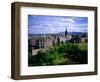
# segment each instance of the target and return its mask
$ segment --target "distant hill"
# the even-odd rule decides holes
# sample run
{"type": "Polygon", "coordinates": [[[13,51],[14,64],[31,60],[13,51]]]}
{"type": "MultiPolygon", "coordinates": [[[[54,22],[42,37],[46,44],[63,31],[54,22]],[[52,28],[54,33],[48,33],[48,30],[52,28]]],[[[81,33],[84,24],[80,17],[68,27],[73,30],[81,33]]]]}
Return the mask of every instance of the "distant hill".
{"type": "MultiPolygon", "coordinates": [[[[53,33],[49,34],[51,33],[47,34],[28,34],[29,37],[37,37],[42,36],[46,36],[53,35],[51,36],[58,35],[60,36],[65,35],[65,32],[58,32],[60,33],[56,33],[52,34],[53,33]]],[[[87,34],[86,32],[68,32],[69,35],[78,35],[83,36],[84,34],[88,35],[87,34]]]]}
{"type": "Polygon", "coordinates": [[[76,35],[87,34],[86,32],[68,32],[68,34],[72,35],[76,35]]]}

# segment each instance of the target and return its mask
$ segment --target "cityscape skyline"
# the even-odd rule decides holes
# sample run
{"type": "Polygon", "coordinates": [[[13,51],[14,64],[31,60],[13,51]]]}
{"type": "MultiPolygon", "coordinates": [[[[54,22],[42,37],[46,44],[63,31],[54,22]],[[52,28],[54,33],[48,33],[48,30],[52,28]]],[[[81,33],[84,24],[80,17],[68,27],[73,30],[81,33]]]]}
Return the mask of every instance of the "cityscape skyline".
{"type": "Polygon", "coordinates": [[[68,32],[87,32],[88,28],[88,17],[78,17],[64,16],[47,16],[43,15],[45,16],[41,15],[28,15],[28,33],[31,34],[49,34],[63,32],[67,29],[68,32]]]}

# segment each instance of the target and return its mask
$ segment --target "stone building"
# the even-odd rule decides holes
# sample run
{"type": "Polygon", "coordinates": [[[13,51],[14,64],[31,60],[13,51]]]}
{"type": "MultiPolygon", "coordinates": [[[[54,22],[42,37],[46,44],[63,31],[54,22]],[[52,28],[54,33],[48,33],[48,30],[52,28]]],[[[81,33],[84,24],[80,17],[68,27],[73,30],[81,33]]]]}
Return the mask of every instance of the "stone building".
{"type": "Polygon", "coordinates": [[[31,44],[32,48],[32,52],[34,56],[40,49],[46,49],[47,47],[47,49],[51,46],[53,46],[61,43],[65,43],[67,39],[67,28],[65,32],[65,33],[49,34],[42,34],[37,37],[31,37],[28,39],[30,44],[31,44]]]}
{"type": "Polygon", "coordinates": [[[45,48],[51,46],[52,46],[52,38],[49,38],[46,37],[42,38],[33,38],[29,39],[30,41],[31,46],[32,44],[33,49],[45,48]]]}

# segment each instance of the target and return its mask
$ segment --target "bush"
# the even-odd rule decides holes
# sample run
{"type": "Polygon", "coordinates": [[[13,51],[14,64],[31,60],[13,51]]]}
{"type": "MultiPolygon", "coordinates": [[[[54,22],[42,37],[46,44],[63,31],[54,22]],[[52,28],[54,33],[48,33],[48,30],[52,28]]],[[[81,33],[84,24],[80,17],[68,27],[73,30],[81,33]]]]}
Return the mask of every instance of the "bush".
{"type": "Polygon", "coordinates": [[[74,64],[82,64],[87,63],[87,48],[86,50],[87,45],[84,46],[84,44],[76,43],[66,43],[64,44],[60,44],[53,46],[55,47],[50,47],[48,50],[44,52],[40,51],[36,54],[38,55],[33,56],[31,55],[33,54],[29,53],[29,65],[36,66],[52,65],[59,65],[74,64]]]}
{"type": "Polygon", "coordinates": [[[29,53],[28,56],[28,62],[29,66],[33,65],[33,58],[32,53],[29,53]]]}

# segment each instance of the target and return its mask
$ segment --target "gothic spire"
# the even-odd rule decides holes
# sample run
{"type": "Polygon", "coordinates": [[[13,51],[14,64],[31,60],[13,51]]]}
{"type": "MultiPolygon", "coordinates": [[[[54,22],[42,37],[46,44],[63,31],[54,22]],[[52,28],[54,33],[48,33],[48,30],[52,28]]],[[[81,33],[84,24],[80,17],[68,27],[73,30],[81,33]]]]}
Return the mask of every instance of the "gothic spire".
{"type": "Polygon", "coordinates": [[[68,31],[67,32],[67,27],[65,30],[65,35],[67,35],[68,31]]]}

